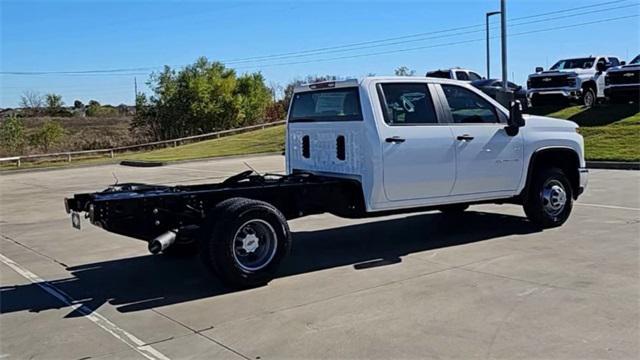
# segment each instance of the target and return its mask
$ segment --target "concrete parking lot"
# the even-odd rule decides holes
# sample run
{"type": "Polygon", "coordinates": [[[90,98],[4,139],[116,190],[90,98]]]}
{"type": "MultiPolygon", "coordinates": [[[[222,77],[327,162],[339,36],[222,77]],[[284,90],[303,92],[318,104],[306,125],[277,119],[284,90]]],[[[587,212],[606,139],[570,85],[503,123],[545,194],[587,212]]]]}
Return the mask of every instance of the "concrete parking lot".
{"type": "Polygon", "coordinates": [[[223,288],[214,277],[205,274],[196,258],[173,258],[149,255],[143,242],[105,232],[85,222],[81,231],[73,230],[61,200],[74,193],[99,190],[116,181],[170,184],[212,182],[245,169],[244,161],[261,172],[283,171],[281,155],[175,164],[157,168],[133,168],[114,165],[0,175],[0,271],[1,275],[0,358],[87,359],[166,359],[197,358],[262,359],[285,358],[436,358],[636,359],[640,354],[640,172],[592,170],[586,194],[577,202],[566,226],[541,232],[528,225],[519,206],[476,205],[461,217],[447,218],[437,212],[422,213],[363,220],[347,220],[328,215],[313,216],[292,221],[294,248],[276,280],[261,288],[236,292],[223,288]]]}

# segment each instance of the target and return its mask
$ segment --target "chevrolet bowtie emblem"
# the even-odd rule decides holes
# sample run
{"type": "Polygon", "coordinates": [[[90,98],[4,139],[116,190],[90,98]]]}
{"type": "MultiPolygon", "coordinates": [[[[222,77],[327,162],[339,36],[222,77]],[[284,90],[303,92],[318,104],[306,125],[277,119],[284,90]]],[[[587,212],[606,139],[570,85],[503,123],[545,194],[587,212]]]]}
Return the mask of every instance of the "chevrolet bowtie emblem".
{"type": "Polygon", "coordinates": [[[552,80],[552,78],[548,77],[547,78],[543,78],[542,81],[544,82],[548,82],[552,80]]]}
{"type": "Polygon", "coordinates": [[[622,76],[627,77],[633,77],[634,75],[634,73],[626,73],[622,76]]]}

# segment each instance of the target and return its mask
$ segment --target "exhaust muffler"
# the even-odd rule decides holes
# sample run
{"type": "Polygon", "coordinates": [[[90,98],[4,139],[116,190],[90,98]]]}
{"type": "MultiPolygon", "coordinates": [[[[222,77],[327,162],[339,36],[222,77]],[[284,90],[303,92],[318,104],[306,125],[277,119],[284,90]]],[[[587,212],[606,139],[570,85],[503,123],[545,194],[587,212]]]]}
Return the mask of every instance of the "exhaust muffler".
{"type": "Polygon", "coordinates": [[[165,250],[175,242],[177,235],[177,230],[170,230],[158,236],[148,243],[148,250],[153,254],[157,254],[165,250]]]}

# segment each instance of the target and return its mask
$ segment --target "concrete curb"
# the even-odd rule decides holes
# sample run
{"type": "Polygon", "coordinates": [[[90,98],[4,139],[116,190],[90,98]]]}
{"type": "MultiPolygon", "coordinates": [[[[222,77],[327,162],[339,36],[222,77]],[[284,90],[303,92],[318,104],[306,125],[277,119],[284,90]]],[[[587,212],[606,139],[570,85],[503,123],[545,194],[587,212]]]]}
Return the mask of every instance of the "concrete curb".
{"type": "Polygon", "coordinates": [[[163,166],[167,163],[163,162],[151,161],[140,161],[128,160],[124,160],[119,163],[119,165],[123,166],[140,167],[156,167],[163,166]]]}
{"type": "Polygon", "coordinates": [[[586,161],[587,168],[594,169],[608,169],[629,170],[640,170],[640,162],[628,162],[606,161],[586,161]]]}

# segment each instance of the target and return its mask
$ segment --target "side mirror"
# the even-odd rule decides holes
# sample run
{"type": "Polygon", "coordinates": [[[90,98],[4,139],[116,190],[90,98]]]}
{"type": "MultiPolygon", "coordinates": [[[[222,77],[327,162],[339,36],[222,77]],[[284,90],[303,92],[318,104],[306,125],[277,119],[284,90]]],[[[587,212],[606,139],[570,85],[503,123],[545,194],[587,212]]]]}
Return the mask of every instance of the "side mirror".
{"type": "Polygon", "coordinates": [[[602,72],[606,71],[607,67],[607,64],[603,62],[599,62],[596,64],[596,68],[598,72],[602,72]]]}
{"type": "Polygon", "coordinates": [[[620,64],[621,65],[623,66],[626,65],[626,61],[621,61],[620,64]]]}
{"type": "Polygon", "coordinates": [[[536,67],[535,70],[536,73],[539,73],[544,71],[543,67],[536,67]]]}
{"type": "Polygon", "coordinates": [[[522,105],[520,100],[515,100],[510,103],[510,112],[509,117],[507,121],[508,126],[506,128],[508,135],[513,136],[517,134],[519,128],[524,126],[525,123],[522,112],[522,105]]]}

